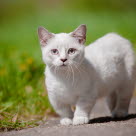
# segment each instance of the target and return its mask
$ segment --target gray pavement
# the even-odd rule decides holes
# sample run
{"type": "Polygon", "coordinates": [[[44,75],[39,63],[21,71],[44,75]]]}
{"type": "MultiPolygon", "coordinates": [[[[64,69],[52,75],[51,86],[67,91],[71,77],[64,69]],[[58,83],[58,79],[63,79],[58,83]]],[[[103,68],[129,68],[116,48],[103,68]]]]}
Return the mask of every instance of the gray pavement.
{"type": "Polygon", "coordinates": [[[108,109],[104,99],[99,100],[96,104],[93,110],[91,115],[89,124],[76,126],[61,126],[59,123],[59,119],[57,118],[53,118],[49,120],[37,127],[33,128],[24,129],[19,131],[2,132],[1,131],[0,136],[101,136],[99,135],[106,136],[136,136],[136,97],[132,99],[130,107],[129,112],[130,113],[128,117],[122,120],[119,120],[113,119],[110,117],[110,113],[108,109]]]}

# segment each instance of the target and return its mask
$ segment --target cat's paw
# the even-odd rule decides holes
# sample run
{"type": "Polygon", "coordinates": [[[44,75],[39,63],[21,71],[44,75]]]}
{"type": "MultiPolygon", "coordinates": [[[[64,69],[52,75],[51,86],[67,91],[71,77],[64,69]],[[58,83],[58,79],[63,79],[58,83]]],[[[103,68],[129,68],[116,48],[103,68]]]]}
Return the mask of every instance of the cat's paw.
{"type": "Polygon", "coordinates": [[[123,110],[116,110],[112,112],[112,117],[115,118],[123,118],[127,116],[128,114],[129,113],[123,110]]]}
{"type": "Polygon", "coordinates": [[[89,122],[89,118],[88,117],[84,117],[80,116],[81,117],[74,117],[73,121],[73,125],[78,125],[87,124],[89,122]]]}
{"type": "Polygon", "coordinates": [[[72,120],[69,118],[62,118],[60,121],[61,126],[62,125],[66,125],[67,126],[72,124],[72,120]]]}

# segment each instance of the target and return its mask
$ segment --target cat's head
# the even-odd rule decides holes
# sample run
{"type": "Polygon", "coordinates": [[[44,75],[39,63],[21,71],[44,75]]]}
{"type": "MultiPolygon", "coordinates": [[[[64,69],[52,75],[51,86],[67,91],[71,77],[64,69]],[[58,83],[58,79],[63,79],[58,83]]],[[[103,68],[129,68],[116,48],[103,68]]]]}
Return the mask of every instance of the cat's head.
{"type": "Polygon", "coordinates": [[[70,66],[71,67],[75,67],[75,68],[80,65],[84,57],[84,45],[86,38],[86,25],[80,25],[76,30],[70,33],[61,33],[57,34],[51,33],[47,30],[45,28],[41,27],[38,28],[38,34],[40,42],[42,53],[43,60],[46,65],[51,66],[58,67],[62,69],[66,69],[70,66]]]}

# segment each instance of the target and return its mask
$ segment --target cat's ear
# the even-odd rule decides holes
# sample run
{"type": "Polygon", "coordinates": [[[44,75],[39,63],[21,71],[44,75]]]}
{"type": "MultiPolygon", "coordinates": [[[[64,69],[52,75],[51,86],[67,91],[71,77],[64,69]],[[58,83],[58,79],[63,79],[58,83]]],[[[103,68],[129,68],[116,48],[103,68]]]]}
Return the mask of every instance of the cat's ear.
{"type": "Polygon", "coordinates": [[[76,30],[69,34],[73,37],[75,38],[80,42],[78,43],[84,44],[86,40],[86,25],[83,24],[79,26],[76,30]]]}
{"type": "Polygon", "coordinates": [[[42,27],[39,27],[38,30],[38,35],[41,47],[42,46],[46,46],[47,42],[50,38],[54,37],[54,34],[50,33],[49,31],[42,27]]]}

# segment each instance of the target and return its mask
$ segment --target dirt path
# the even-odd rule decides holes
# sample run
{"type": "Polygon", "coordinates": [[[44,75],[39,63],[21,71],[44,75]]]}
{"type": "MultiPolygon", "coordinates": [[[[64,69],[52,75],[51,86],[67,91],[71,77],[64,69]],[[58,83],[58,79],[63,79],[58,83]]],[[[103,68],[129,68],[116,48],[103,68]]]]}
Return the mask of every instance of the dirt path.
{"type": "Polygon", "coordinates": [[[37,127],[33,128],[26,129],[18,131],[13,131],[0,133],[0,136],[101,136],[99,135],[106,136],[136,136],[136,97],[132,99],[130,109],[130,114],[126,119],[122,120],[114,120],[110,117],[110,113],[106,105],[104,100],[100,100],[95,106],[92,112],[91,117],[90,123],[85,125],[75,126],[61,126],[59,123],[59,119],[52,119],[37,127]]]}

